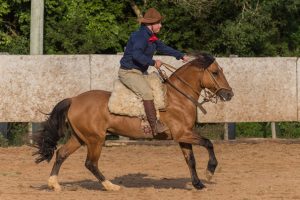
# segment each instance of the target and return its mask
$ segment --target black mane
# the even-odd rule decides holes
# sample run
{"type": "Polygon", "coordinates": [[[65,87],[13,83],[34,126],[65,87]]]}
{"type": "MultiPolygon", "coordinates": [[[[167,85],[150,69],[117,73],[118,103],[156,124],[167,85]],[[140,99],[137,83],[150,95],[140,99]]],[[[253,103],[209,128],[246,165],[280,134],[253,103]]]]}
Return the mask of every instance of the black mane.
{"type": "Polygon", "coordinates": [[[195,56],[196,58],[189,63],[200,67],[205,69],[209,67],[215,60],[215,58],[211,55],[207,53],[201,53],[195,56]]]}

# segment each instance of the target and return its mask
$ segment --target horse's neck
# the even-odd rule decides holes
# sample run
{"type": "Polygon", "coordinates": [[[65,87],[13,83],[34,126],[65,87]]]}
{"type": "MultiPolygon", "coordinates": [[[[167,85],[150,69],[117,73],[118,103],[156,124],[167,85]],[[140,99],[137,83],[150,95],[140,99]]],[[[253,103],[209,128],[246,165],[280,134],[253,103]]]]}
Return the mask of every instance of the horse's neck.
{"type": "Polygon", "coordinates": [[[200,71],[198,69],[190,67],[189,68],[185,67],[183,67],[176,71],[169,79],[170,82],[177,88],[181,91],[190,96],[198,100],[200,92],[201,92],[201,82],[200,78],[202,75],[200,71]]]}

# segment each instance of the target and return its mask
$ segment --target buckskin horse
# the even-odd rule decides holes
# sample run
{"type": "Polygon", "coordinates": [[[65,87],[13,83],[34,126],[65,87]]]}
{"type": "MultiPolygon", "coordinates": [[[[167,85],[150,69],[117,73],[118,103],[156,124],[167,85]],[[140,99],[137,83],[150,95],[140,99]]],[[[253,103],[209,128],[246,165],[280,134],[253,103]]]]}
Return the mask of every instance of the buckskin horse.
{"type": "MultiPolygon", "coordinates": [[[[117,190],[121,188],[107,180],[98,168],[98,162],[102,148],[105,142],[106,134],[108,132],[132,138],[147,138],[141,128],[141,119],[135,117],[123,116],[110,113],[108,107],[108,103],[111,93],[107,91],[97,90],[92,90],[71,98],[65,99],[56,104],[46,120],[43,124],[41,131],[35,135],[34,140],[35,146],[38,150],[32,155],[39,155],[36,159],[36,164],[45,160],[50,161],[54,154],[59,139],[63,138],[68,127],[71,131],[68,141],[56,151],[56,159],[48,180],[48,186],[55,191],[62,190],[57,178],[61,166],[64,161],[84,143],[87,147],[87,155],[85,163],[85,167],[96,177],[106,190],[117,190]]],[[[207,149],[209,156],[207,167],[207,178],[210,179],[214,173],[218,163],[216,159],[212,142],[193,131],[197,115],[197,107],[201,106],[198,102],[201,90],[208,89],[215,97],[228,102],[233,96],[233,92],[224,75],[223,70],[218,64],[214,57],[208,54],[201,53],[195,59],[185,64],[176,70],[170,77],[165,79],[165,84],[167,88],[166,96],[168,101],[166,110],[160,113],[160,119],[170,128],[162,138],[165,139],[172,139],[178,142],[190,171],[193,186],[197,189],[201,189],[205,187],[198,177],[196,170],[196,164],[192,148],[192,145],[200,145],[207,149]]]]}

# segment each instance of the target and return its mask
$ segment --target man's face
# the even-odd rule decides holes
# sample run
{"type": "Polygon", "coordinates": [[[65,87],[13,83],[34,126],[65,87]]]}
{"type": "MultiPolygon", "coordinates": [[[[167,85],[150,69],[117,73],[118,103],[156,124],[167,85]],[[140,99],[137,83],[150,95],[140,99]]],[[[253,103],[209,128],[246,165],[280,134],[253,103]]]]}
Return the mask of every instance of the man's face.
{"type": "Polygon", "coordinates": [[[152,25],[152,30],[154,33],[158,33],[160,30],[162,26],[161,22],[157,23],[152,25]]]}

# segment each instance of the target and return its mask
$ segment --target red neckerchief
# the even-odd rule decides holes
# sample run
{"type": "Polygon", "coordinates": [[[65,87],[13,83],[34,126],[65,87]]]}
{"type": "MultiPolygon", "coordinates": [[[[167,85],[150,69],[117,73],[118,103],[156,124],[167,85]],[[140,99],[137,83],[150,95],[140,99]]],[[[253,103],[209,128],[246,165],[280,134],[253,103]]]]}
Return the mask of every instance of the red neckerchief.
{"type": "Polygon", "coordinates": [[[152,34],[150,38],[149,37],[148,42],[151,42],[152,43],[156,41],[157,40],[158,40],[157,36],[154,34],[152,34]]]}

